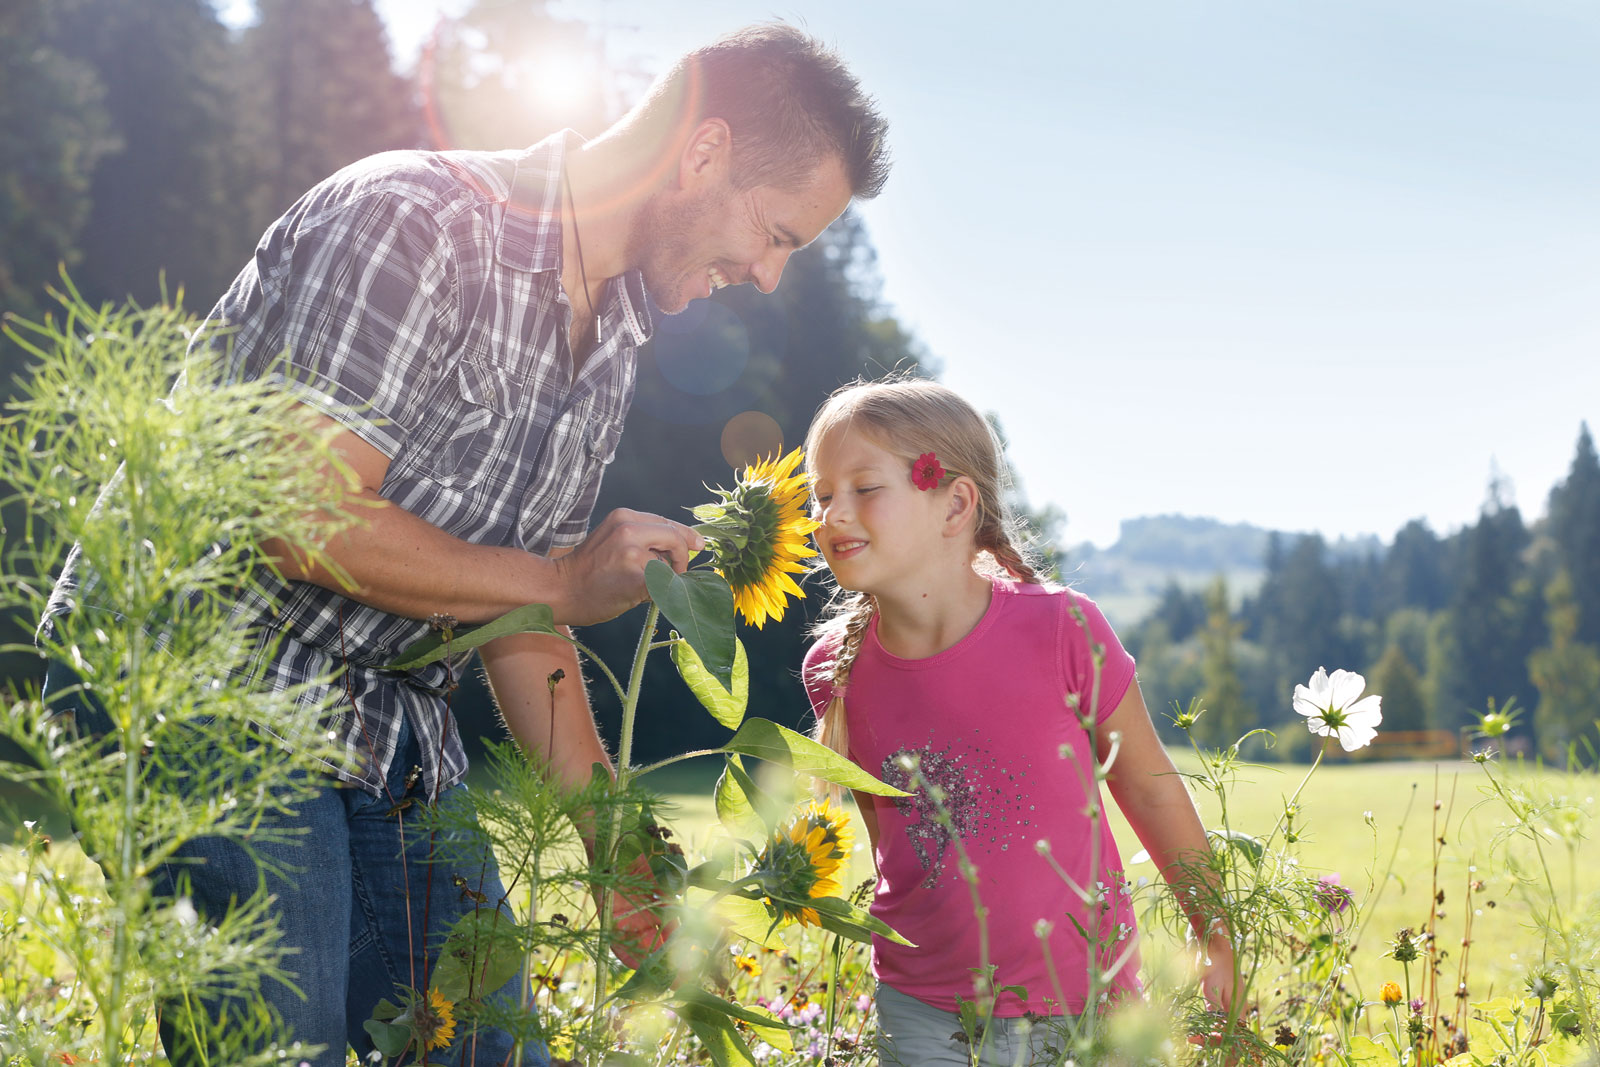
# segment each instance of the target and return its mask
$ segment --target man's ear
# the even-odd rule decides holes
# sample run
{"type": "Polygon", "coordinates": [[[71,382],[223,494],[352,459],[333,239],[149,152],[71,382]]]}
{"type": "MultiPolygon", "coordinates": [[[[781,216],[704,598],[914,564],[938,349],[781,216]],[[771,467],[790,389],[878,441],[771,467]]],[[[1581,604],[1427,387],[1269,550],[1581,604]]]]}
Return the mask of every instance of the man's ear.
{"type": "Polygon", "coordinates": [[[944,521],[944,532],[947,537],[961,534],[970,529],[975,520],[978,508],[979,495],[975,484],[971,478],[963,475],[956,478],[946,487],[947,493],[946,515],[944,521]]]}
{"type": "Polygon", "coordinates": [[[679,164],[679,186],[687,189],[711,180],[727,177],[731,170],[732,135],[728,124],[720,118],[707,118],[691,131],[684,145],[679,164]]]}

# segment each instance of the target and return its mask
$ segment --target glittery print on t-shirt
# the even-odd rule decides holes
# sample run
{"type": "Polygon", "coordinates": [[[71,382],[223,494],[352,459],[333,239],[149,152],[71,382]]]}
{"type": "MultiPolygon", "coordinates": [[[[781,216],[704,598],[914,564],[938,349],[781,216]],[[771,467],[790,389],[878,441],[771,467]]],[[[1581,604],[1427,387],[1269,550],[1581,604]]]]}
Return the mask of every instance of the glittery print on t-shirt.
{"type": "Polygon", "coordinates": [[[926,875],[919,888],[929,889],[937,885],[949,862],[954,834],[970,845],[981,844],[986,832],[989,845],[1008,852],[1016,827],[1028,827],[1032,821],[1022,816],[1021,790],[1000,785],[1002,779],[1014,787],[1028,772],[1014,764],[1006,771],[986,749],[961,748],[951,743],[935,750],[931,741],[918,749],[902,748],[883,758],[880,776],[885,783],[914,795],[893,799],[898,812],[907,819],[906,838],[926,875]]]}

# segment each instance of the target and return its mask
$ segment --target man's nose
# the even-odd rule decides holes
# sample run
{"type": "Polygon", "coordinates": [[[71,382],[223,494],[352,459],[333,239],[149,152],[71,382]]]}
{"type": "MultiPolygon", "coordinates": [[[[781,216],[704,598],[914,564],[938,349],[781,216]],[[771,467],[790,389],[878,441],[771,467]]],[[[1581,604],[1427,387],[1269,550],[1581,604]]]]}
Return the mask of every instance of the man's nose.
{"type": "Polygon", "coordinates": [[[764,294],[771,294],[778,285],[791,252],[789,249],[774,247],[755,264],[752,271],[752,279],[757,288],[764,294]]]}

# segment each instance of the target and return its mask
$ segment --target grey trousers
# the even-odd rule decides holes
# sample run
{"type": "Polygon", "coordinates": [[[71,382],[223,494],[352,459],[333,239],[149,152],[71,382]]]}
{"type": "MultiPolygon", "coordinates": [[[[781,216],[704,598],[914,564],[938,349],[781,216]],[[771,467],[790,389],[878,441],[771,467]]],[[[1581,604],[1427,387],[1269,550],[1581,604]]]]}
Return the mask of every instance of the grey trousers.
{"type": "Polygon", "coordinates": [[[1025,1018],[996,1018],[990,1021],[986,1032],[970,1047],[962,1034],[959,1015],[929,1006],[880,982],[877,986],[878,1050],[882,1067],[971,1067],[975,1062],[982,1067],[1027,1067],[1057,1063],[1062,1059],[1057,1049],[1063,1044],[1047,1020],[1036,1024],[1025,1018]],[[975,1058],[981,1047],[981,1060],[975,1058]]]}

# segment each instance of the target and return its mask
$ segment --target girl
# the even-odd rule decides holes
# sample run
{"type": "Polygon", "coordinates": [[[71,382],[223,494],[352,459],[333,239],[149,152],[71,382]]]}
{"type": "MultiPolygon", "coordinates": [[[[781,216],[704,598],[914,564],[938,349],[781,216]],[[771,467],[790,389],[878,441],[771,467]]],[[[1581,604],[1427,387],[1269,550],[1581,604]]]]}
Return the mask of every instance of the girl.
{"type": "Polygon", "coordinates": [[[952,391],[932,381],[910,379],[847,385],[821,406],[804,448],[813,482],[817,545],[839,589],[806,657],[804,679],[819,719],[818,738],[912,797],[895,799],[856,795],[879,872],[872,912],[915,944],[914,948],[874,939],[881,1059],[885,1064],[969,1064],[982,1048],[983,1061],[1009,1064],[1042,1058],[1052,1027],[1031,1025],[1040,1016],[1073,1015],[1139,990],[1134,920],[1116,846],[1099,806],[1091,760],[1108,761],[1110,791],[1159,868],[1180,891],[1197,932],[1211,929],[1205,985],[1214,1004],[1226,1000],[1235,964],[1221,922],[1207,922],[1206,837],[1191,800],[1157,738],[1134,677],[1134,663],[1090,599],[1041,582],[1010,538],[1001,497],[1004,470],[998,444],[984,419],[952,391]],[[959,1003],[981,1001],[984,964],[992,965],[993,1018],[970,1047],[960,1039],[959,1003]],[[975,887],[986,921],[976,919],[975,887]]]}

